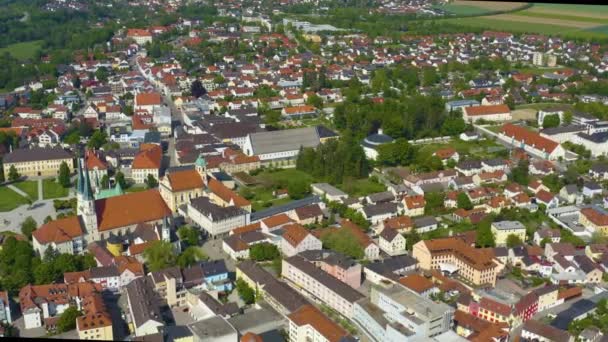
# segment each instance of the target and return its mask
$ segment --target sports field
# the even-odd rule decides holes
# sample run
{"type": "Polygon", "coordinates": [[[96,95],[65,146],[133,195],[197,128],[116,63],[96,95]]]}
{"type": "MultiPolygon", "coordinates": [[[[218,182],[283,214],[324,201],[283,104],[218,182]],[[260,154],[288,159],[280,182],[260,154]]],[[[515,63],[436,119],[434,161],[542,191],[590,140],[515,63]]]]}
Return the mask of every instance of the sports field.
{"type": "MultiPolygon", "coordinates": [[[[569,37],[592,38],[608,38],[608,6],[559,4],[535,4],[531,7],[506,13],[491,15],[483,15],[471,17],[444,19],[448,22],[465,26],[487,28],[493,30],[500,30],[518,33],[535,33],[551,35],[564,35],[569,37]]],[[[446,6],[466,6],[461,3],[478,3],[474,1],[457,1],[446,6]]],[[[496,10],[508,10],[497,5],[496,10]]]]}

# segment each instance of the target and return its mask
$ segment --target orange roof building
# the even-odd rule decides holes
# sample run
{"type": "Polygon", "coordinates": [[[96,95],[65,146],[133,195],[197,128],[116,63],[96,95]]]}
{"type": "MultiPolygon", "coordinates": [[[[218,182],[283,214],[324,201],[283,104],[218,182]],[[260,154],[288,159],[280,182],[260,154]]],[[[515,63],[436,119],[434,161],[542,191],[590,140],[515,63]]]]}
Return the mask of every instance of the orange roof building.
{"type": "Polygon", "coordinates": [[[195,169],[187,169],[185,170],[181,170],[168,172],[159,182],[159,190],[163,198],[169,207],[173,212],[177,212],[179,207],[188,203],[190,199],[203,196],[204,190],[206,188],[203,176],[195,169]]]}
{"type": "Polygon", "coordinates": [[[154,107],[160,106],[162,103],[162,98],[160,93],[153,92],[151,93],[140,93],[135,96],[135,101],[134,105],[136,111],[142,109],[151,111],[154,107]]]}
{"type": "Polygon", "coordinates": [[[486,121],[502,122],[512,120],[511,112],[508,106],[503,104],[498,105],[480,106],[463,107],[463,120],[468,121],[474,122],[482,119],[486,121]]]}
{"type": "Polygon", "coordinates": [[[283,226],[284,233],[283,233],[280,246],[283,253],[284,254],[289,257],[307,250],[318,250],[322,249],[322,245],[321,241],[300,224],[295,223],[283,226]]]}
{"type": "Polygon", "coordinates": [[[225,206],[229,206],[231,205],[239,207],[248,211],[251,211],[251,202],[241,196],[237,193],[225,186],[222,182],[212,178],[208,182],[208,188],[210,192],[210,197],[217,203],[221,203],[225,206]]]}
{"type": "Polygon", "coordinates": [[[161,146],[154,144],[142,144],[140,147],[140,151],[134,158],[131,168],[132,172],[131,177],[135,182],[137,184],[144,184],[149,175],[152,175],[158,181],[162,160],[162,150],[161,146]]]}
{"type": "Polygon", "coordinates": [[[507,138],[509,143],[514,146],[522,148],[527,152],[538,157],[541,157],[545,159],[554,160],[565,156],[565,149],[558,143],[542,136],[539,133],[533,132],[523,127],[511,124],[505,124],[502,128],[500,133],[503,137],[507,138]]]}
{"type": "Polygon", "coordinates": [[[314,336],[319,335],[323,336],[326,341],[331,342],[339,342],[349,335],[341,326],[331,320],[315,307],[311,305],[305,305],[294,312],[287,316],[289,321],[290,331],[290,338],[295,341],[306,340],[308,336],[314,336]],[[291,333],[293,333],[297,336],[292,337],[291,333]]]}
{"type": "Polygon", "coordinates": [[[46,250],[51,247],[61,253],[74,254],[80,253],[82,249],[85,232],[84,225],[78,216],[72,216],[65,218],[51,221],[41,226],[32,233],[32,240],[34,249],[41,255],[44,255],[46,250]]]}
{"type": "Polygon", "coordinates": [[[413,257],[417,259],[421,269],[426,270],[441,269],[439,270],[455,273],[472,283],[476,285],[490,284],[494,286],[499,269],[498,265],[493,261],[493,257],[488,254],[465,243],[462,239],[453,237],[439,239],[420,241],[414,245],[412,253],[413,257]]]}
{"type": "Polygon", "coordinates": [[[110,232],[114,230],[125,231],[132,227],[134,228],[138,223],[147,223],[162,222],[163,219],[172,215],[171,211],[161,196],[158,190],[154,189],[132,193],[103,199],[95,201],[95,206],[98,223],[98,230],[101,236],[97,238],[92,239],[97,240],[108,238],[110,232]]]}

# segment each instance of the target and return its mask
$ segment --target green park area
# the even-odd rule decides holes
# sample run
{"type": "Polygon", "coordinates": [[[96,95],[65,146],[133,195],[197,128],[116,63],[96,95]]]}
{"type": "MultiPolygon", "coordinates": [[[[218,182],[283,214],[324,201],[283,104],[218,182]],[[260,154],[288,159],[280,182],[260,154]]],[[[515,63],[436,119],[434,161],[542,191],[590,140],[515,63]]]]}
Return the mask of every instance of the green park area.
{"type": "Polygon", "coordinates": [[[38,200],[38,182],[36,181],[23,181],[15,183],[13,185],[22,191],[28,194],[28,195],[33,201],[38,200]]]}
{"type": "Polygon", "coordinates": [[[1,55],[7,52],[16,58],[21,60],[30,59],[34,57],[37,50],[42,47],[42,40],[37,40],[35,41],[25,42],[12,44],[2,48],[0,48],[0,55],[1,55]]]}
{"type": "Polygon", "coordinates": [[[69,193],[69,189],[65,188],[60,184],[53,178],[49,179],[45,179],[43,182],[43,199],[51,199],[58,198],[67,197],[69,193]]]}
{"type": "Polygon", "coordinates": [[[5,212],[10,211],[24,204],[28,203],[27,199],[6,186],[0,186],[0,212],[5,212]]]}

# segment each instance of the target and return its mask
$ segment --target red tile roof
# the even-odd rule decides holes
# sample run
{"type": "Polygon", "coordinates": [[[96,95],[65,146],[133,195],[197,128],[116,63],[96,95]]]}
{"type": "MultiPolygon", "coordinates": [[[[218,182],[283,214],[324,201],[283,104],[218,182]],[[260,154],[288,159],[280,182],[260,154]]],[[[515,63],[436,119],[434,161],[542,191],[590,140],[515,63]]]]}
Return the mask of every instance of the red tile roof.
{"type": "Polygon", "coordinates": [[[283,227],[284,232],[282,237],[294,247],[297,247],[310,233],[304,227],[299,224],[290,224],[283,227]]]}
{"type": "Polygon", "coordinates": [[[298,326],[302,326],[309,325],[321,335],[329,342],[338,342],[349,334],[339,325],[331,320],[315,307],[311,305],[304,305],[294,312],[287,316],[289,320],[298,326]]]}
{"type": "Polygon", "coordinates": [[[195,169],[175,171],[168,174],[167,177],[173,191],[182,191],[194,189],[203,188],[204,184],[203,180],[200,174],[195,169]]]}
{"type": "Polygon", "coordinates": [[[70,241],[77,237],[85,235],[80,219],[76,216],[73,216],[65,218],[51,221],[41,226],[31,234],[40,244],[45,244],[53,242],[56,243],[60,243],[70,241]]]}
{"type": "Polygon", "coordinates": [[[515,139],[516,141],[523,142],[527,145],[535,148],[535,149],[543,151],[547,153],[552,153],[559,145],[558,143],[549,139],[543,137],[539,134],[528,130],[522,127],[511,124],[505,124],[502,128],[502,133],[507,136],[515,139]]]}
{"type": "Polygon", "coordinates": [[[238,207],[246,207],[252,204],[247,200],[235,192],[231,190],[227,187],[221,182],[213,178],[208,181],[208,188],[216,195],[221,198],[224,202],[229,203],[232,201],[233,204],[238,207]]]}
{"type": "Polygon", "coordinates": [[[162,148],[155,144],[142,144],[140,147],[140,151],[135,157],[132,164],[132,169],[160,169],[162,160],[162,148]]]}
{"type": "Polygon", "coordinates": [[[98,220],[98,227],[99,231],[104,231],[136,224],[141,223],[159,220],[171,215],[171,211],[167,206],[157,189],[151,189],[145,191],[133,193],[97,200],[95,204],[98,220]]]}
{"type": "Polygon", "coordinates": [[[161,105],[162,101],[161,95],[158,93],[141,93],[136,95],[135,101],[138,106],[157,105],[161,105]]]}

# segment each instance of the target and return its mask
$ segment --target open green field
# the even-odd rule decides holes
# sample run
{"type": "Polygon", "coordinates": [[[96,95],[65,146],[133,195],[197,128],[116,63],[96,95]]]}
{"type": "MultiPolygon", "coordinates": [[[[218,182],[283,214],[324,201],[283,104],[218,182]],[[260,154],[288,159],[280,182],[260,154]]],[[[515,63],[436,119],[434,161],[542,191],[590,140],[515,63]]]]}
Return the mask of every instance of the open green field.
{"type": "Polygon", "coordinates": [[[58,198],[67,197],[69,193],[69,189],[64,188],[53,178],[51,179],[47,179],[43,180],[43,199],[51,199],[58,198]]]}
{"type": "Polygon", "coordinates": [[[14,183],[13,185],[28,194],[29,197],[34,201],[38,200],[38,182],[36,181],[21,181],[23,182],[14,183]]]}
{"type": "Polygon", "coordinates": [[[19,43],[12,44],[0,49],[0,54],[4,54],[5,52],[9,52],[12,56],[18,59],[28,59],[33,58],[36,51],[42,46],[42,40],[38,40],[34,41],[19,43]]]}
{"type": "Polygon", "coordinates": [[[365,179],[361,179],[350,181],[346,181],[341,185],[337,187],[347,193],[351,196],[356,197],[366,196],[370,194],[386,191],[386,187],[382,183],[373,182],[369,178],[365,179]]]}
{"type": "Polygon", "coordinates": [[[602,19],[602,18],[582,16],[577,13],[570,15],[553,13],[549,13],[541,12],[533,10],[526,10],[520,11],[513,13],[519,16],[525,16],[539,18],[545,18],[563,20],[582,22],[594,23],[601,24],[606,24],[607,19],[602,19]]]}
{"type": "Polygon", "coordinates": [[[456,0],[442,6],[436,6],[439,8],[458,16],[469,15],[482,15],[491,13],[495,13],[498,11],[512,11],[527,6],[527,3],[515,2],[491,1],[480,1],[460,0],[456,0]]]}
{"type": "Polygon", "coordinates": [[[5,212],[10,211],[24,204],[28,203],[27,199],[5,186],[1,186],[0,189],[0,212],[5,212]]]}
{"type": "Polygon", "coordinates": [[[456,1],[444,6],[446,10],[451,10],[456,15],[473,15],[469,17],[443,19],[448,23],[474,28],[505,31],[516,33],[524,33],[554,35],[559,35],[569,38],[600,39],[608,38],[608,7],[596,5],[548,4],[535,4],[531,7],[505,9],[498,6],[490,7],[483,2],[463,1],[456,1]],[[508,11],[507,13],[483,15],[491,12],[496,13],[496,11],[508,11]]]}
{"type": "Polygon", "coordinates": [[[595,5],[573,4],[564,4],[538,3],[534,3],[534,8],[545,11],[562,12],[575,13],[585,15],[587,14],[592,15],[608,15],[608,7],[604,5],[595,5]]]}

